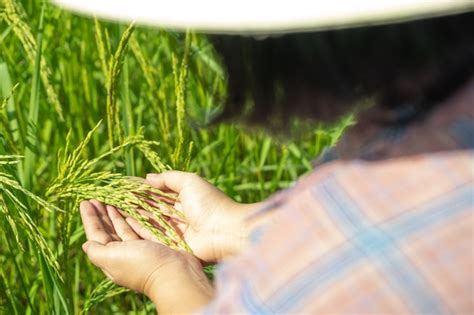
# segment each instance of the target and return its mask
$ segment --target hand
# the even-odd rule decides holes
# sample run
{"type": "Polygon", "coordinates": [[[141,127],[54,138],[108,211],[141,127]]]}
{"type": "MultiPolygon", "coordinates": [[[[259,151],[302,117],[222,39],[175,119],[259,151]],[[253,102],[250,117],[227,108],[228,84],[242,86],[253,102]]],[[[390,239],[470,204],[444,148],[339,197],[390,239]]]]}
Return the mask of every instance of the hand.
{"type": "Polygon", "coordinates": [[[83,245],[83,249],[93,264],[102,269],[105,274],[115,283],[145,294],[153,300],[159,313],[181,312],[185,313],[196,310],[207,303],[212,296],[213,290],[202,270],[200,262],[194,257],[184,252],[173,250],[163,245],[140,238],[133,230],[127,222],[116,209],[110,206],[105,206],[97,201],[93,200],[89,202],[82,202],[80,208],[81,216],[88,241],[83,245]]]}
{"type": "MultiPolygon", "coordinates": [[[[215,262],[227,257],[239,254],[246,246],[251,227],[245,219],[259,204],[240,204],[234,201],[208,182],[195,174],[177,171],[168,171],[160,174],[148,174],[145,181],[150,185],[164,191],[177,193],[178,197],[174,207],[184,214],[185,221],[179,220],[172,222],[191,248],[195,256],[206,262],[215,262]]],[[[153,236],[131,218],[129,223],[136,233],[145,239],[153,240],[153,236]]]]}

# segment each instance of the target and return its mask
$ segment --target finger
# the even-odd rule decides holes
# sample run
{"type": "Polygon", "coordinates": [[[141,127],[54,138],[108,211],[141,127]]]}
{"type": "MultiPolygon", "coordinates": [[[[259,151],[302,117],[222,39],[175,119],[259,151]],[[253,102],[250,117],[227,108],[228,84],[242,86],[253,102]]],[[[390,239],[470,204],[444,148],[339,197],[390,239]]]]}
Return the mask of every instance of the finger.
{"type": "Polygon", "coordinates": [[[148,199],[143,199],[143,201],[154,208],[158,209],[160,214],[172,217],[176,217],[179,218],[184,219],[184,215],[180,208],[180,203],[175,203],[173,207],[169,204],[161,202],[161,203],[154,201],[156,200],[148,199]]]}
{"type": "Polygon", "coordinates": [[[171,217],[169,221],[168,219],[168,224],[174,229],[180,238],[185,239],[185,235],[188,228],[190,227],[188,223],[181,221],[183,220],[179,220],[172,218],[171,217]]]}
{"type": "Polygon", "coordinates": [[[159,189],[164,190],[168,189],[179,193],[185,186],[199,178],[196,174],[192,173],[177,171],[168,171],[158,174],[147,174],[146,178],[146,182],[152,186],[159,189]]]}
{"type": "MultiPolygon", "coordinates": [[[[164,192],[164,194],[159,194],[153,191],[148,191],[147,194],[148,199],[153,201],[157,203],[165,203],[171,205],[175,204],[179,198],[178,194],[168,189],[164,189],[166,190],[159,190],[160,192],[164,192]]],[[[150,186],[152,186],[148,183],[145,183],[150,186]]],[[[154,187],[152,187],[156,189],[158,188],[154,187]]]]}
{"type": "Polygon", "coordinates": [[[95,199],[91,199],[90,201],[94,206],[95,207],[99,217],[106,231],[110,236],[113,241],[119,241],[121,240],[119,236],[117,234],[113,226],[111,219],[110,219],[105,206],[103,203],[95,199]]]}
{"type": "MultiPolygon", "coordinates": [[[[145,217],[150,221],[150,223],[155,224],[156,220],[155,222],[151,222],[151,218],[153,217],[152,214],[145,210],[141,208],[137,208],[136,211],[145,217]]],[[[125,219],[131,217],[131,215],[125,211],[121,209],[117,208],[114,209],[119,212],[122,216],[125,219]]],[[[156,224],[158,224],[157,222],[156,224]]]]}
{"type": "MultiPolygon", "coordinates": [[[[150,212],[141,208],[137,208],[136,211],[137,212],[146,220],[151,224],[154,226],[159,226],[159,222],[156,219],[153,213],[150,212]]],[[[117,209],[116,207],[116,209],[125,219],[131,217],[129,218],[133,218],[130,214],[120,209],[117,209]]],[[[163,212],[164,217],[163,215],[164,218],[168,217],[168,215],[164,213],[163,212]]]]}
{"type": "MultiPolygon", "coordinates": [[[[154,191],[147,191],[146,194],[147,194],[153,199],[157,199],[160,201],[165,202],[170,204],[174,204],[175,203],[177,198],[177,194],[172,192],[168,189],[156,189],[160,191],[157,193],[154,191]]],[[[150,186],[147,182],[145,178],[133,176],[128,176],[127,178],[131,181],[148,186],[150,186]]]]}
{"type": "Polygon", "coordinates": [[[89,203],[92,203],[96,209],[96,211],[98,214],[100,220],[101,220],[104,227],[107,232],[111,234],[115,233],[115,231],[113,227],[113,225],[107,213],[105,205],[101,202],[95,199],[91,199],[89,203]]]}
{"type": "Polygon", "coordinates": [[[129,225],[122,216],[114,207],[107,205],[106,208],[108,215],[112,222],[114,228],[118,236],[124,241],[135,240],[139,240],[140,238],[129,225]]]}
{"type": "MultiPolygon", "coordinates": [[[[150,224],[156,229],[160,231],[160,232],[164,234],[167,232],[166,231],[163,226],[159,223],[153,214],[147,211],[140,208],[136,210],[143,218],[146,221],[150,224]]],[[[138,221],[132,217],[130,216],[125,217],[133,219],[133,221],[137,222],[135,226],[141,226],[143,231],[150,231],[145,227],[144,227],[142,223],[138,223],[138,221]]],[[[163,220],[167,221],[170,219],[166,216],[162,216],[163,220]]],[[[153,240],[158,240],[151,231],[150,233],[154,236],[153,240]]],[[[135,231],[139,236],[141,234],[139,234],[135,231]]]]}
{"type": "MultiPolygon", "coordinates": [[[[136,211],[141,215],[152,225],[157,228],[158,228],[162,227],[160,223],[155,216],[155,214],[148,212],[148,211],[141,208],[138,208],[136,211]]],[[[171,220],[184,224],[186,224],[186,220],[181,216],[172,215],[165,213],[161,213],[163,214],[159,214],[159,217],[165,221],[168,222],[171,220]]]]}
{"type": "Polygon", "coordinates": [[[121,209],[117,208],[115,209],[125,218],[130,216],[128,213],[121,209]]]}
{"type": "Polygon", "coordinates": [[[97,213],[96,209],[93,204],[87,201],[83,201],[80,205],[80,213],[87,239],[90,241],[94,241],[103,244],[109,243],[112,239],[109,233],[105,229],[102,222],[99,217],[97,213]]]}
{"type": "Polygon", "coordinates": [[[139,236],[143,239],[155,242],[161,243],[155,235],[147,229],[134,219],[128,216],[125,220],[133,231],[139,236]]]}

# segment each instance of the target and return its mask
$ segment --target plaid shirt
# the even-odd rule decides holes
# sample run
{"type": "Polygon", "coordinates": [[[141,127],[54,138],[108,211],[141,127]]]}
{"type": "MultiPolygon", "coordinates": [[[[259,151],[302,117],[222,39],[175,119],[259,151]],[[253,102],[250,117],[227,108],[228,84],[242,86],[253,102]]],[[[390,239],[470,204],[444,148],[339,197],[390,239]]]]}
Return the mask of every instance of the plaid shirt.
{"type": "Polygon", "coordinates": [[[216,298],[201,312],[222,314],[245,313],[261,314],[280,313],[361,314],[474,314],[473,268],[474,218],[473,190],[474,152],[472,143],[474,138],[474,83],[466,102],[457,101],[458,107],[450,107],[449,120],[442,115],[446,108],[441,108],[420,126],[408,128],[387,147],[398,153],[384,154],[384,159],[367,160],[357,159],[340,160],[321,165],[291,188],[271,198],[264,207],[252,217],[265,216],[266,223],[252,232],[250,248],[240,256],[228,260],[219,265],[216,277],[216,298]],[[437,143],[432,135],[443,135],[437,143]],[[424,151],[419,152],[418,142],[424,151]]]}

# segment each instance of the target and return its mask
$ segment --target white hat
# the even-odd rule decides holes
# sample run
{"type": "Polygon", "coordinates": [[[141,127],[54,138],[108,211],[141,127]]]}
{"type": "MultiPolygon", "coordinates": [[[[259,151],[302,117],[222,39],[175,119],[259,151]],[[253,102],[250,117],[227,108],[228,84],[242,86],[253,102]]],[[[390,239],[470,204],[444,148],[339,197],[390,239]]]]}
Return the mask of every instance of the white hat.
{"type": "Polygon", "coordinates": [[[57,4],[61,6],[83,14],[93,14],[99,17],[123,21],[135,21],[141,24],[152,25],[175,30],[192,30],[210,33],[238,33],[242,34],[281,33],[340,28],[367,25],[391,23],[428,17],[460,13],[474,10],[474,0],[236,0],[90,0],[52,0],[57,4]]]}

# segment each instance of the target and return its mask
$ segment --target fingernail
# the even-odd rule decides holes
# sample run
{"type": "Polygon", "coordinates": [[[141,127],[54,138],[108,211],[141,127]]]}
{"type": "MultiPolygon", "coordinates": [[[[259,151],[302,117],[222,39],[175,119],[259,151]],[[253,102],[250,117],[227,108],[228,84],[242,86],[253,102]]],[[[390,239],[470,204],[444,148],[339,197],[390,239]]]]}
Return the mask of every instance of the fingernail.
{"type": "Polygon", "coordinates": [[[157,177],[159,175],[155,173],[150,173],[146,175],[147,180],[148,179],[152,179],[157,177]]]}

